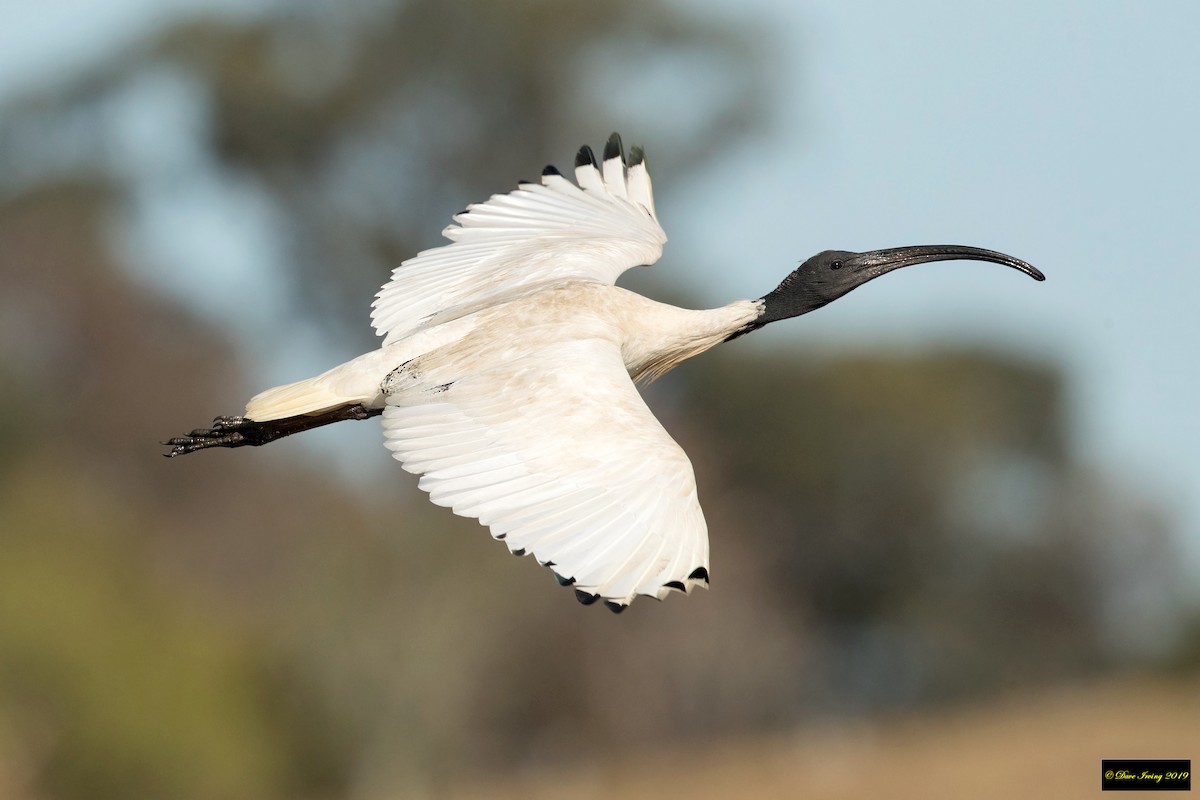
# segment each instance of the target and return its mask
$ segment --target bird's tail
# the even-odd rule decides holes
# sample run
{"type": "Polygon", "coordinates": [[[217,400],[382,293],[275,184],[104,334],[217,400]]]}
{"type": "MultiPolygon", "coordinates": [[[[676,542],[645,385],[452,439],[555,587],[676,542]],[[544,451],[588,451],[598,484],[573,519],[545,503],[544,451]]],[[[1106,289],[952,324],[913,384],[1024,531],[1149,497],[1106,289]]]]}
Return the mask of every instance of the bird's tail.
{"type": "Polygon", "coordinates": [[[364,398],[344,396],[333,389],[325,374],[266,390],[256,395],[247,403],[245,417],[257,421],[268,421],[303,415],[317,414],[350,404],[361,403],[364,398]]]}
{"type": "Polygon", "coordinates": [[[394,354],[381,349],[370,352],[314,377],[266,390],[253,397],[247,404],[245,417],[257,421],[269,421],[304,415],[317,415],[340,407],[359,406],[374,411],[384,406],[379,383],[393,365],[390,360],[394,354]]]}

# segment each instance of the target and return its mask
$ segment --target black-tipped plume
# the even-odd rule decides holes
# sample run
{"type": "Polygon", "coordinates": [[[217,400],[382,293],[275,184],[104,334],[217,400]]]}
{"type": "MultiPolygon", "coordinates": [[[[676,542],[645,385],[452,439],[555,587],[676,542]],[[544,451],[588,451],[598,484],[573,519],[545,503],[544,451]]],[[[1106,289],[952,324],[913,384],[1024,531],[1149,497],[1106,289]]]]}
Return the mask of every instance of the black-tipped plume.
{"type": "Polygon", "coordinates": [[[595,167],[599,166],[594,153],[590,146],[584,144],[580,149],[576,155],[575,160],[575,166],[576,168],[588,165],[595,167]]]}
{"type": "Polygon", "coordinates": [[[608,161],[614,158],[620,158],[622,165],[626,163],[624,148],[621,138],[618,133],[614,132],[609,138],[604,149],[604,160],[608,161]]]}

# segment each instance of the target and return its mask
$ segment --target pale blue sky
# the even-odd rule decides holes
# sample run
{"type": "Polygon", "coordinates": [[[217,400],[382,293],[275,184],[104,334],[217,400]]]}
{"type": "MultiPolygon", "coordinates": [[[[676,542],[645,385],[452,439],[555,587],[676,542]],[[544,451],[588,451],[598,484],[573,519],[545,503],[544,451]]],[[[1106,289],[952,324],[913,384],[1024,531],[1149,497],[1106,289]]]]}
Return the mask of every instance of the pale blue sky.
{"type": "MultiPolygon", "coordinates": [[[[663,265],[672,281],[688,278],[710,304],[763,294],[794,263],[823,248],[862,249],[908,244],[964,243],[1004,250],[1039,265],[1049,278],[1040,285],[1002,267],[959,263],[930,265],[876,282],[814,316],[760,335],[776,344],[862,347],[980,344],[1061,363],[1072,384],[1071,422],[1080,452],[1133,492],[1147,493],[1172,510],[1200,566],[1200,423],[1196,421],[1200,282],[1194,218],[1200,206],[1199,65],[1194,38],[1200,27],[1200,4],[1186,0],[1146,2],[1024,0],[986,5],[934,0],[901,3],[745,0],[733,5],[706,0],[708,12],[754,19],[777,38],[766,45],[779,57],[770,88],[773,115],[760,135],[719,157],[678,186],[658,185],[660,213],[672,239],[663,265]]],[[[231,0],[59,0],[51,4],[0,3],[0,98],[31,81],[66,74],[158,27],[183,9],[246,7],[231,0]]],[[[597,141],[607,134],[611,122],[597,119],[597,141]]],[[[536,159],[565,161],[571,153],[546,153],[536,159]]]]}
{"type": "Polygon", "coordinates": [[[789,64],[779,82],[778,116],[766,140],[730,157],[683,212],[678,201],[661,204],[667,224],[695,222],[686,239],[704,243],[705,262],[736,266],[709,277],[716,296],[759,292],[783,264],[824,248],[861,249],[913,243],[962,242],[1008,251],[1040,266],[1049,278],[1042,286],[1002,269],[962,263],[933,265],[870,286],[812,318],[804,330],[772,330],[775,339],[855,346],[891,341],[902,347],[972,341],[1051,359],[1063,364],[1071,381],[1073,432],[1084,456],[1118,476],[1125,487],[1152,495],[1174,510],[1194,557],[1200,555],[1200,360],[1197,356],[1200,271],[1196,218],[1200,205],[1200,62],[1193,37],[1200,28],[1200,4],[1185,2],[1008,2],[1003,4],[750,1],[738,12],[769,18],[789,64]]]}

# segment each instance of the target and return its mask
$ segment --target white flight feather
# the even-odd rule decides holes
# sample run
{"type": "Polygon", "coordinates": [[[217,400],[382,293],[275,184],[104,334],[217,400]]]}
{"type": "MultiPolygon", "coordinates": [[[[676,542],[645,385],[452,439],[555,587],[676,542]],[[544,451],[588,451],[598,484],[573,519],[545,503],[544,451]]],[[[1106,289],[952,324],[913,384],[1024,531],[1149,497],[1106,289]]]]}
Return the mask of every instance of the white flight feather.
{"type": "Polygon", "coordinates": [[[655,217],[649,177],[642,163],[626,171],[623,180],[618,180],[614,167],[605,166],[612,180],[608,180],[594,167],[587,163],[576,170],[579,187],[557,174],[544,174],[541,184],[523,184],[510,193],[495,195],[486,202],[469,206],[442,234],[453,243],[422,252],[398,266],[373,303],[372,321],[385,346],[406,337],[448,310],[522,287],[554,280],[592,280],[611,285],[622,272],[634,266],[654,264],[660,256],[667,237],[655,217]]]}
{"type": "Polygon", "coordinates": [[[706,552],[706,532],[689,461],[645,405],[631,381],[616,343],[590,339],[579,341],[537,340],[522,357],[488,367],[463,363],[447,352],[426,354],[385,383],[384,429],[386,444],[408,469],[418,461],[424,474],[420,483],[434,502],[481,519],[515,551],[528,552],[566,578],[574,578],[576,588],[624,604],[639,594],[658,596],[664,584],[673,581],[686,585],[690,574],[708,562],[684,560],[706,552]],[[448,432],[480,446],[474,462],[455,449],[440,459],[437,454],[448,432]],[[660,552],[669,555],[669,563],[657,563],[660,552]],[[440,392],[430,395],[429,388],[444,385],[440,392]]]}

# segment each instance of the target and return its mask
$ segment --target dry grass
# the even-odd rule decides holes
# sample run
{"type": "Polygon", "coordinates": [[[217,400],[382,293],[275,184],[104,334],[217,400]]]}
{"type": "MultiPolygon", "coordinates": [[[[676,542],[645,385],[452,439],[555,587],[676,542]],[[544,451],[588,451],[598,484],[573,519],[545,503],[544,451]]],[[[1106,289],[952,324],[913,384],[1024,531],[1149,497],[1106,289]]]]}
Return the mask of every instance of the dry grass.
{"type": "Polygon", "coordinates": [[[815,728],[795,735],[729,743],[696,752],[650,755],[616,763],[597,763],[533,775],[499,778],[460,788],[443,796],[447,800],[536,800],[543,798],[655,800],[665,797],[687,797],[696,800],[739,798],[921,798],[941,797],[1000,798],[1074,798],[1099,796],[1101,757],[1200,758],[1200,680],[1164,683],[1139,679],[1005,698],[970,707],[833,728],[815,728]]]}

